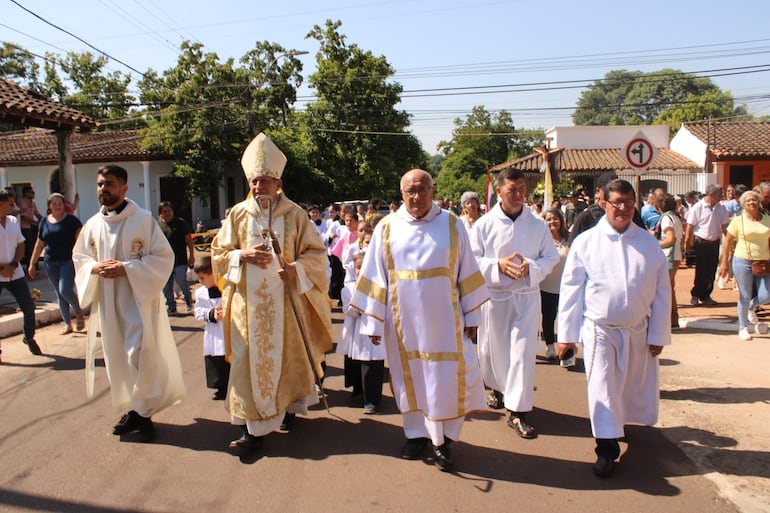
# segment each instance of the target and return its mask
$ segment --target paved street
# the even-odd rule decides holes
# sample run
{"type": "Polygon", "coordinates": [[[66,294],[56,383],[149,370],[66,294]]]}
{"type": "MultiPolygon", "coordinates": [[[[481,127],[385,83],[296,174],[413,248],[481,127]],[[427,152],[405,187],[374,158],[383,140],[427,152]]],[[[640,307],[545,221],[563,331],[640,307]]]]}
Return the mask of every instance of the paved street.
{"type": "MultiPolygon", "coordinates": [[[[610,480],[592,476],[593,443],[586,414],[584,374],[539,361],[535,405],[531,419],[541,435],[531,442],[516,437],[498,410],[474,414],[466,424],[461,442],[455,445],[456,472],[442,475],[429,461],[405,461],[397,458],[404,438],[389,390],[383,413],[370,417],[347,405],[349,392],[342,388],[341,357],[330,356],[328,389],[331,414],[319,408],[300,420],[290,433],[271,433],[260,456],[244,462],[224,451],[227,443],[239,433],[229,424],[221,402],[214,402],[205,388],[200,324],[189,315],[172,318],[188,390],[188,399],[156,416],[157,440],[149,445],[123,442],[109,433],[119,414],[111,411],[107,379],[102,365],[97,371],[96,397],[86,399],[83,366],[85,334],[58,336],[59,323],[39,330],[38,340],[46,356],[32,357],[17,335],[3,340],[3,363],[0,367],[0,511],[145,512],[209,511],[489,511],[501,508],[535,512],[567,508],[569,512],[686,511],[755,513],[768,510],[768,402],[766,380],[758,362],[728,352],[738,339],[732,334],[706,334],[687,329],[675,336],[675,346],[664,352],[661,428],[629,427],[622,461],[610,480]],[[730,376],[735,360],[755,366],[746,374],[747,386],[730,376]],[[723,373],[709,367],[722,356],[723,373]],[[730,422],[715,421],[721,412],[733,416],[730,422]],[[701,392],[699,379],[712,384],[701,392]]],[[[767,345],[769,338],[755,338],[757,344],[767,345]]]]}

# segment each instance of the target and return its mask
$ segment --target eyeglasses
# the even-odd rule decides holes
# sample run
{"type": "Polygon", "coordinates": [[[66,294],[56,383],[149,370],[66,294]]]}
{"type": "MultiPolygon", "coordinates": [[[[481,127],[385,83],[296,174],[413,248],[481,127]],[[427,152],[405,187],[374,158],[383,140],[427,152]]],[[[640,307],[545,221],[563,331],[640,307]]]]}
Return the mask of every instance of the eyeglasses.
{"type": "Polygon", "coordinates": [[[623,207],[628,208],[632,208],[636,205],[636,201],[632,199],[628,199],[624,200],[617,200],[613,201],[607,200],[606,203],[612,206],[617,209],[619,209],[623,207]]]}
{"type": "Polygon", "coordinates": [[[428,194],[433,188],[427,187],[423,187],[415,189],[407,190],[402,190],[403,194],[411,198],[418,196],[416,195],[424,196],[428,194]]]}

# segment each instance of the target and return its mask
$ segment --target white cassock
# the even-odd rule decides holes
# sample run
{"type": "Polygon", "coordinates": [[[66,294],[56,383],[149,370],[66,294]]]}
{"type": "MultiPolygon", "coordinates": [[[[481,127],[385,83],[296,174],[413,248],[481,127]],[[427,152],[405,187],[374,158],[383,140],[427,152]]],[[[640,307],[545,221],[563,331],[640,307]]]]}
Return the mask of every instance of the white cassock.
{"type": "Polygon", "coordinates": [[[467,234],[461,221],[456,216],[433,205],[429,213],[420,220],[414,219],[403,205],[396,213],[388,215],[377,225],[363,261],[357,287],[350,304],[363,313],[361,334],[381,336],[386,349],[395,401],[404,418],[404,427],[407,438],[430,437],[435,446],[442,445],[445,437],[458,440],[465,414],[485,408],[483,385],[473,344],[464,334],[465,326],[478,326],[479,306],[488,299],[488,292],[471,252],[467,234]]]}
{"type": "Polygon", "coordinates": [[[503,211],[499,202],[488,213],[477,220],[470,235],[473,252],[490,292],[491,300],[481,307],[482,318],[478,338],[479,357],[484,381],[490,388],[503,392],[505,408],[515,412],[526,412],[532,410],[535,375],[536,354],[539,346],[538,333],[541,326],[541,299],[539,285],[559,261],[559,255],[547,226],[528,209],[524,209],[514,222],[503,211]],[[499,259],[512,255],[516,251],[529,263],[529,275],[515,280],[501,273],[498,266],[499,259]]]}
{"type": "Polygon", "coordinates": [[[596,227],[578,236],[570,248],[561,282],[558,322],[560,342],[582,342],[588,385],[589,412],[594,438],[622,438],[625,423],[655,424],[657,420],[659,397],[658,359],[649,353],[648,345],[666,346],[671,343],[670,320],[671,296],[667,262],[657,240],[645,230],[631,223],[624,233],[618,234],[603,216],[596,227]]]}
{"type": "Polygon", "coordinates": [[[146,418],[185,398],[185,391],[179,357],[167,315],[162,290],[173,268],[174,254],[152,213],[140,208],[134,201],[128,200],[128,205],[118,214],[104,215],[102,209],[84,224],[73,249],[73,260],[76,270],[76,284],[81,307],[92,305],[89,321],[86,365],[88,394],[93,395],[94,377],[94,358],[97,341],[97,331],[101,330],[102,341],[106,367],[111,387],[112,404],[116,411],[125,412],[133,410],[146,418]],[[122,261],[127,276],[109,279],[91,273],[94,266],[107,258],[122,261]]]}
{"type": "Polygon", "coordinates": [[[336,353],[345,355],[354,360],[366,361],[385,360],[387,356],[385,346],[383,343],[377,345],[373,344],[367,335],[362,334],[360,331],[362,320],[362,314],[360,310],[350,307],[350,301],[355,291],[355,275],[353,275],[354,280],[346,283],[341,291],[342,310],[345,316],[340,338],[336,348],[336,353]]]}

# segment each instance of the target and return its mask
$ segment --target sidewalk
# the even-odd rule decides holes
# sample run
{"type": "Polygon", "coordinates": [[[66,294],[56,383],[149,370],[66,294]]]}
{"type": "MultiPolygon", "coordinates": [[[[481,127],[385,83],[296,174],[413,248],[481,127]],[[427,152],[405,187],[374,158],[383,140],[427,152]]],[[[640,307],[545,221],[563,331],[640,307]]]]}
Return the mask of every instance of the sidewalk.
{"type": "MultiPolygon", "coordinates": [[[[719,304],[712,306],[699,305],[695,306],[690,305],[690,292],[694,276],[694,268],[682,267],[677,274],[676,287],[681,327],[715,331],[738,331],[736,305],[738,295],[737,291],[715,289],[712,296],[719,304]]],[[[48,280],[42,263],[36,280],[29,282],[30,288],[38,288],[43,295],[37,303],[36,316],[37,325],[40,326],[61,321],[55,292],[48,280]]],[[[18,312],[16,302],[9,292],[3,291],[0,295],[0,339],[22,333],[23,320],[21,312],[18,312]]],[[[764,318],[764,322],[770,322],[770,309],[767,309],[764,318]]],[[[761,320],[763,314],[759,313],[761,320]]]]}
{"type": "MultiPolygon", "coordinates": [[[[41,293],[41,297],[36,303],[36,323],[38,327],[61,321],[61,316],[58,306],[56,293],[49,281],[45,272],[44,265],[40,263],[36,279],[28,282],[30,289],[37,288],[41,293]]],[[[15,299],[6,289],[0,293],[0,339],[20,334],[23,330],[23,314],[19,311],[15,299]]]]}

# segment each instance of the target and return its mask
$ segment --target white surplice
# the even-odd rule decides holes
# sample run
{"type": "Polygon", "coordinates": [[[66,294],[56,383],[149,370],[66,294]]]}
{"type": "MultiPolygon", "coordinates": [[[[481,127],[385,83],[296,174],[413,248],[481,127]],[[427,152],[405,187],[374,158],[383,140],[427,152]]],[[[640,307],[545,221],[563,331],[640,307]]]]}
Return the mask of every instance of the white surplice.
{"type": "Polygon", "coordinates": [[[97,342],[97,332],[100,328],[106,367],[111,387],[112,404],[116,411],[125,412],[133,409],[142,416],[149,416],[185,398],[185,391],[179,357],[167,315],[162,290],[173,268],[174,254],[158,224],[151,214],[129,199],[128,204],[119,214],[104,215],[101,210],[84,224],[73,249],[73,260],[76,270],[76,283],[81,307],[92,305],[89,322],[86,369],[89,397],[93,392],[94,368],[94,354],[97,342]],[[127,276],[108,279],[92,273],[94,266],[107,258],[122,261],[127,276]]]}
{"type": "Polygon", "coordinates": [[[514,222],[503,212],[499,202],[488,213],[477,220],[470,235],[473,252],[490,292],[491,300],[481,307],[482,318],[478,336],[479,356],[483,378],[487,386],[504,394],[504,404],[507,409],[516,412],[526,412],[532,410],[535,373],[536,352],[539,346],[538,333],[541,326],[541,300],[539,285],[559,261],[559,255],[547,226],[528,209],[524,208],[514,222]],[[528,263],[529,271],[528,275],[515,280],[501,273],[498,266],[499,259],[513,255],[517,251],[528,263]]]}
{"type": "Polygon", "coordinates": [[[671,343],[670,319],[671,299],[667,262],[657,240],[645,230],[632,223],[621,235],[602,217],[596,227],[581,234],[573,243],[567,258],[561,284],[558,323],[559,341],[583,343],[588,389],[589,412],[594,438],[618,438],[623,436],[625,423],[655,424],[657,420],[659,397],[658,359],[650,355],[648,345],[666,346],[671,343]]]}
{"type": "MultiPolygon", "coordinates": [[[[488,292],[472,255],[465,228],[456,216],[435,206],[423,219],[415,220],[404,206],[378,223],[364,259],[351,306],[363,312],[361,334],[381,336],[386,348],[395,400],[402,414],[419,413],[428,422],[439,423],[462,418],[472,411],[485,409],[483,386],[473,344],[464,334],[465,326],[478,326],[478,307],[488,299],[488,292]]],[[[430,434],[434,444],[443,444],[443,433],[440,429],[430,434]]],[[[450,433],[455,437],[459,435],[459,430],[453,429],[450,433]]]]}

